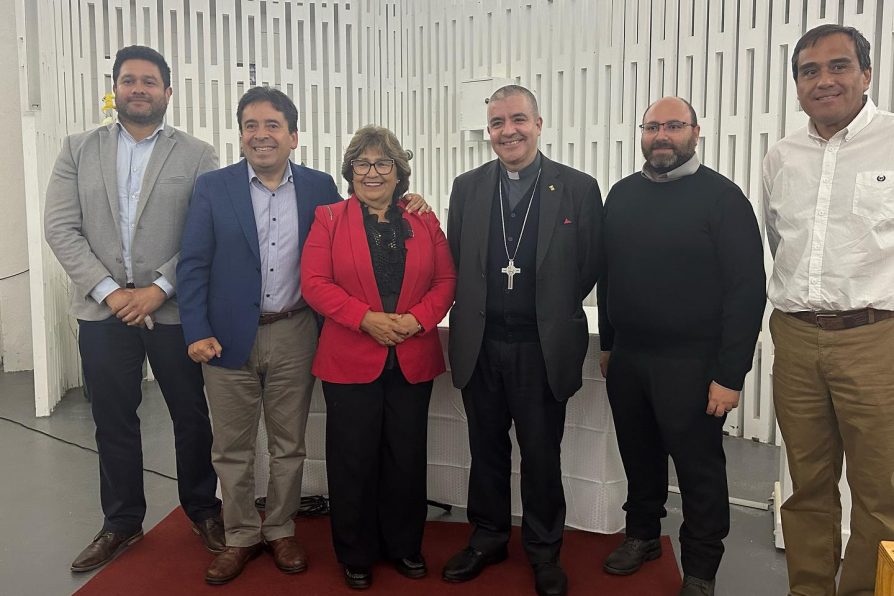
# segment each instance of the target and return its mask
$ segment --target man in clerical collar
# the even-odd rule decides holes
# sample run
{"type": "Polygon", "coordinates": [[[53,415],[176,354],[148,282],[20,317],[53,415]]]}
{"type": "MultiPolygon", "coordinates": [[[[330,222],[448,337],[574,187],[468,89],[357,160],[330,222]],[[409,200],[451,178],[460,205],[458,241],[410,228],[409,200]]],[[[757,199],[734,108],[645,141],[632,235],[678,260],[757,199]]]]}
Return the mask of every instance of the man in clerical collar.
{"type": "Polygon", "coordinates": [[[765,303],[765,281],[760,233],[752,207],[737,185],[700,163],[695,153],[700,131],[693,107],[683,99],[668,96],[655,102],[643,115],[642,150],[646,160],[641,172],[629,176],[614,185],[606,199],[604,230],[606,270],[599,287],[601,368],[606,380],[621,455],[628,481],[625,540],[604,562],[605,572],[627,576],[661,555],[660,533],[668,487],[668,455],[673,456],[684,506],[680,538],[684,576],[680,596],[698,596],[714,594],[714,579],[724,551],[722,541],[729,531],[729,509],[722,427],[727,414],[738,405],[740,389],[751,366],[765,303]]]}
{"type": "Polygon", "coordinates": [[[567,592],[567,580],[559,562],[565,514],[560,461],[566,402],[582,385],[582,366],[588,345],[588,329],[582,301],[594,287],[600,267],[601,199],[598,184],[591,176],[557,163],[540,154],[537,146],[543,122],[534,95],[526,88],[511,84],[494,92],[487,107],[489,137],[497,159],[456,178],[450,198],[447,235],[458,273],[456,302],[451,312],[449,352],[454,384],[462,390],[472,457],[467,513],[473,529],[468,546],[449,560],[442,573],[445,580],[459,583],[474,578],[488,565],[505,560],[511,527],[510,488],[511,452],[509,429],[513,421],[521,453],[522,541],[533,570],[538,594],[559,595],[567,592]]]}
{"type": "Polygon", "coordinates": [[[71,565],[72,572],[89,572],[109,562],[123,549],[141,539],[146,507],[143,485],[143,463],[138,410],[142,397],[143,364],[147,355],[173,421],[179,494],[183,508],[210,553],[224,550],[224,533],[220,514],[221,502],[215,495],[217,479],[211,463],[212,436],[200,367],[188,358],[178,311],[176,268],[179,255],[181,232],[196,176],[217,168],[217,156],[212,146],[163,123],[172,90],[169,65],[157,51],[140,45],[119,49],[112,69],[118,122],[66,138],[52,174],[46,192],[45,229],[47,241],[72,282],[71,311],[77,319],[85,386],[91,399],[100,467],[100,495],[104,519],[102,529],[71,565]]]}
{"type": "Polygon", "coordinates": [[[786,448],[794,492],[780,508],[791,594],[835,594],[842,542],[839,485],[843,456],[847,461],[847,479],[852,495],[849,538],[841,567],[838,595],[868,595],[874,592],[878,541],[894,536],[894,292],[894,168],[890,143],[894,133],[894,114],[879,110],[867,95],[871,80],[870,45],[864,36],[851,26],[823,25],[806,32],[795,46],[790,62],[800,104],[810,121],[771,147],[763,163],[765,231],[775,260],[767,294],[774,308],[769,322],[775,350],[773,369],[774,407],[786,448]]]}

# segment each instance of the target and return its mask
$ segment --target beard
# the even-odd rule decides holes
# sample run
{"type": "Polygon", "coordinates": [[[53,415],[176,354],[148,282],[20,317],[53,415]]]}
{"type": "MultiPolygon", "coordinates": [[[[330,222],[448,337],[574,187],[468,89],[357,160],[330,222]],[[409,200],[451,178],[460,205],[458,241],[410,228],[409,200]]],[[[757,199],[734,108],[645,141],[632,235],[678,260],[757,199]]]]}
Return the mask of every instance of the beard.
{"type": "Polygon", "coordinates": [[[149,100],[149,106],[150,110],[142,112],[132,111],[129,107],[130,101],[125,102],[117,105],[116,108],[119,120],[140,125],[158,124],[163,120],[167,106],[167,101],[163,100],[159,101],[153,101],[149,100]]]}
{"type": "Polygon", "coordinates": [[[695,149],[697,142],[697,138],[693,137],[680,144],[675,144],[670,141],[654,141],[648,147],[643,145],[643,153],[646,160],[654,169],[662,172],[666,172],[675,169],[688,161],[695,153],[695,149]],[[664,148],[671,149],[670,153],[654,154],[655,150],[664,148]]]}

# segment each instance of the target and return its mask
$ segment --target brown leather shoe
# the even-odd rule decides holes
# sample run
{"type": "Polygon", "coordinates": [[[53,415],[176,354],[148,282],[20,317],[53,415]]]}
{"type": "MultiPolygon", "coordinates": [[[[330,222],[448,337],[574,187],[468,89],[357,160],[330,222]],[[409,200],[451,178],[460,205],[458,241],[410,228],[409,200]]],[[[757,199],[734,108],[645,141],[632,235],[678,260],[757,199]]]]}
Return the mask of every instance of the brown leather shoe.
{"type": "Polygon", "coordinates": [[[221,517],[218,515],[206,519],[198,523],[192,522],[192,531],[200,537],[206,549],[213,554],[222,554],[226,548],[224,524],[221,517]]]}
{"type": "Polygon", "coordinates": [[[227,583],[237,577],[243,570],[246,564],[261,553],[263,547],[263,543],[258,543],[248,547],[239,547],[227,546],[223,553],[217,555],[206,572],[205,579],[206,583],[216,585],[227,583]]]}
{"type": "Polygon", "coordinates": [[[93,540],[76,558],[71,565],[70,570],[77,573],[91,571],[100,567],[112,560],[116,555],[130,545],[140,540],[144,536],[141,529],[131,534],[122,534],[104,530],[95,536],[93,540]]]}
{"type": "Polygon", "coordinates": [[[305,549],[297,540],[295,537],[290,536],[267,542],[272,551],[275,563],[278,568],[285,573],[298,573],[307,570],[307,557],[305,549]]]}

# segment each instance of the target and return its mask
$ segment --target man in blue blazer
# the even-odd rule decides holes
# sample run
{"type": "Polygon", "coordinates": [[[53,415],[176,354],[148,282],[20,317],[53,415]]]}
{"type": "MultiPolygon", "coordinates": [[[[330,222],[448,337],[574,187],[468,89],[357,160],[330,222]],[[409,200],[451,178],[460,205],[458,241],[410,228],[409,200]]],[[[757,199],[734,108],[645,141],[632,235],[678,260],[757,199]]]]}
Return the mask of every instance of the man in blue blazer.
{"type": "Polygon", "coordinates": [[[297,147],[297,109],[288,97],[276,89],[255,86],[240,99],[237,110],[243,161],[198,178],[185,225],[178,272],[181,318],[190,358],[202,363],[214,431],[212,459],[221,481],[227,549],[213,561],[204,578],[211,584],[226,583],[237,576],[248,561],[260,553],[264,541],[271,547],[277,567],[288,574],[306,570],[306,554],[294,537],[293,515],[299,506],[305,450],[304,433],[314,379],[309,372],[317,342],[316,319],[300,295],[299,256],[317,206],[342,200],[331,176],[290,162],[290,152],[297,147]],[[269,442],[270,468],[265,518],[262,522],[254,506],[253,466],[259,417],[263,409],[269,442]]]}

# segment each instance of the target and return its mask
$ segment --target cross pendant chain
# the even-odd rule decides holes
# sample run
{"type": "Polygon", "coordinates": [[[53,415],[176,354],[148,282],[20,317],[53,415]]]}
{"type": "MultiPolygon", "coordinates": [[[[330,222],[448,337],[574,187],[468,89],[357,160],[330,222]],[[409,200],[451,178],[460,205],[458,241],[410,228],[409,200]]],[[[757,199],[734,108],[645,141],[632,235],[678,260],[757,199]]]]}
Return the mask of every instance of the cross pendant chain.
{"type": "Polygon", "coordinates": [[[507,287],[508,291],[513,289],[513,279],[516,274],[520,274],[522,270],[514,265],[514,260],[510,258],[508,261],[507,266],[501,269],[501,272],[507,275],[508,280],[507,287]]]}
{"type": "Polygon", "coordinates": [[[522,272],[521,268],[515,266],[514,259],[518,252],[526,226],[533,202],[542,169],[538,171],[534,182],[523,222],[520,230],[518,234],[518,240],[514,251],[510,256],[508,245],[506,230],[505,217],[503,204],[502,181],[498,180],[497,186],[498,188],[502,231],[504,247],[508,262],[506,266],[499,271],[507,275],[507,290],[513,290],[514,285],[513,280],[514,276],[522,272]]]}

